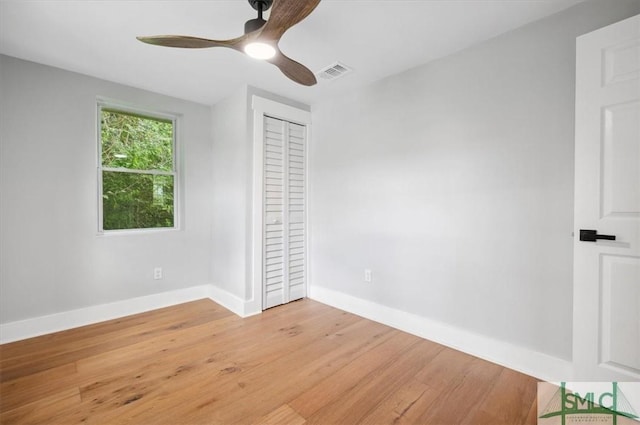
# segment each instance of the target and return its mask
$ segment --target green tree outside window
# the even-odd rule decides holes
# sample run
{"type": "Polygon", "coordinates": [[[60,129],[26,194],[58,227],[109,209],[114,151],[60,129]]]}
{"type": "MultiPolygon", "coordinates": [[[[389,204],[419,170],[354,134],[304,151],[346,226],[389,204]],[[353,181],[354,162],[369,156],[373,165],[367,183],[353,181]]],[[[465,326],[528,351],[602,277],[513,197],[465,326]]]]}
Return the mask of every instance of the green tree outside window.
{"type": "Polygon", "coordinates": [[[175,227],[175,163],[174,148],[175,132],[173,120],[140,115],[102,106],[100,110],[100,135],[102,206],[102,230],[113,230],[167,228],[175,227]]]}

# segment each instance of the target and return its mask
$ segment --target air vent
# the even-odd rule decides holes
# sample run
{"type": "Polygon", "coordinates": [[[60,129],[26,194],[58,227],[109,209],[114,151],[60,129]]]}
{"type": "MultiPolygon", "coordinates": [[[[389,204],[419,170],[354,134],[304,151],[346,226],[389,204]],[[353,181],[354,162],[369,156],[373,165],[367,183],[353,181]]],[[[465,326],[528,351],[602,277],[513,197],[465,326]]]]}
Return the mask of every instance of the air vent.
{"type": "Polygon", "coordinates": [[[340,62],[337,62],[323,69],[316,74],[318,78],[325,80],[334,80],[343,76],[353,71],[352,69],[340,62]]]}

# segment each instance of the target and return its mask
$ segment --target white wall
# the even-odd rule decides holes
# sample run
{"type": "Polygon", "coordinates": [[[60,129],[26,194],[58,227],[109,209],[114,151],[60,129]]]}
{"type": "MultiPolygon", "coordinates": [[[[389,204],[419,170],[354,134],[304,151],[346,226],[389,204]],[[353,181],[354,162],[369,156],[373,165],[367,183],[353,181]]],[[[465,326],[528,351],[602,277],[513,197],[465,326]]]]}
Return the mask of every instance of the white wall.
{"type": "Polygon", "coordinates": [[[0,207],[0,323],[4,323],[204,284],[210,282],[211,222],[211,116],[209,107],[156,94],[58,69],[0,55],[0,188],[2,199],[0,207]],[[183,177],[183,218],[181,230],[131,235],[98,236],[97,231],[97,145],[96,96],[102,96],[144,108],[180,114],[179,127],[183,177]],[[153,280],[153,269],[156,265],[163,268],[163,280],[153,280]]]}
{"type": "Polygon", "coordinates": [[[311,287],[325,288],[566,360],[572,357],[572,264],[575,37],[640,12],[638,0],[591,1],[438,61],[389,78],[345,96],[313,105],[314,130],[311,152],[311,195],[312,208],[311,287]],[[373,283],[362,282],[365,267],[373,270],[373,283]]]}
{"type": "Polygon", "coordinates": [[[213,141],[211,166],[213,175],[212,244],[211,266],[213,284],[222,289],[244,300],[246,296],[245,282],[248,278],[247,267],[248,232],[246,223],[250,213],[251,205],[247,198],[251,177],[248,161],[251,155],[248,131],[247,96],[247,88],[243,87],[231,96],[212,107],[212,129],[213,141]]]}

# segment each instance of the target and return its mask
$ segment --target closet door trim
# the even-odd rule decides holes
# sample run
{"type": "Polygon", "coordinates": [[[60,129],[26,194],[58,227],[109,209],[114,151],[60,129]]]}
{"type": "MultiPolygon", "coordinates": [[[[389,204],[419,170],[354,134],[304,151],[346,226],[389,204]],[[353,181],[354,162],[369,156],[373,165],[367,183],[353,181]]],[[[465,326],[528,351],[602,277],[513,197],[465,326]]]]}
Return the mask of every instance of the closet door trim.
{"type": "Polygon", "coordinates": [[[306,127],[307,153],[305,160],[307,172],[307,177],[304,190],[307,195],[307,202],[304,220],[308,229],[305,235],[306,255],[306,272],[307,292],[308,294],[309,270],[309,240],[310,228],[308,196],[309,180],[309,144],[311,140],[311,113],[307,111],[254,95],[252,99],[253,119],[253,165],[252,188],[252,204],[251,219],[252,223],[251,236],[251,291],[247,295],[247,300],[245,306],[245,315],[257,314],[262,311],[263,298],[262,277],[263,267],[262,248],[263,215],[264,217],[263,202],[264,148],[264,115],[302,125],[306,127]]]}

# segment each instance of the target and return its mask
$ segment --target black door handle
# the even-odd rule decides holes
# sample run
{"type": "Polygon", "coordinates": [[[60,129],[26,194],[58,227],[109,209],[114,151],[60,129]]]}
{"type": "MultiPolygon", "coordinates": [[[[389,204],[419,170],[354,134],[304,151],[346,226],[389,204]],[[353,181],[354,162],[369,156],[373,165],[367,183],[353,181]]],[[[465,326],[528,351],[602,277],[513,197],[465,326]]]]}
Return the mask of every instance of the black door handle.
{"type": "Polygon", "coordinates": [[[599,239],[608,240],[616,240],[616,236],[614,235],[604,235],[598,234],[596,230],[587,230],[581,229],[580,232],[580,241],[597,242],[595,241],[599,239]]]}

